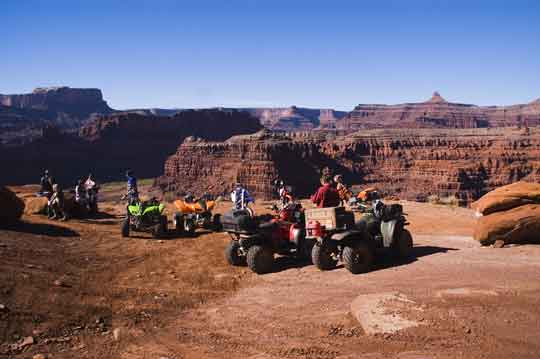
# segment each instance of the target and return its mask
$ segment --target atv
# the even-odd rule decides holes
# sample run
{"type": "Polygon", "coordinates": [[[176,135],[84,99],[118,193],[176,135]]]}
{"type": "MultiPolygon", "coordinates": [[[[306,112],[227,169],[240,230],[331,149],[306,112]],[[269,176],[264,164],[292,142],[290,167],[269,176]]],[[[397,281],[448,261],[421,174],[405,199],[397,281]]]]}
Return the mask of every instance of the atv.
{"type": "Polygon", "coordinates": [[[177,200],[173,202],[178,211],[174,214],[173,222],[176,232],[180,234],[185,234],[189,236],[194,236],[196,228],[202,228],[215,231],[219,231],[221,227],[220,220],[220,214],[213,215],[212,211],[216,205],[216,201],[212,201],[202,198],[197,201],[186,198],[183,200],[177,200]]]}
{"type": "Polygon", "coordinates": [[[304,221],[304,211],[300,203],[290,203],[280,209],[274,207],[275,215],[253,217],[247,210],[235,210],[223,216],[222,222],[223,230],[231,235],[231,239],[225,251],[225,256],[229,264],[236,266],[247,265],[254,272],[260,274],[267,273],[272,270],[275,254],[286,255],[309,260],[312,246],[314,242],[305,238],[304,221]]]}
{"type": "Polygon", "coordinates": [[[147,201],[131,203],[127,207],[127,214],[122,224],[121,233],[123,237],[129,237],[130,230],[137,231],[150,231],[155,238],[162,238],[167,232],[167,216],[163,214],[165,206],[154,198],[147,201]]]}
{"type": "Polygon", "coordinates": [[[354,222],[354,214],[340,207],[306,210],[306,237],[316,241],[311,253],[313,263],[321,270],[329,270],[335,268],[338,262],[342,261],[345,268],[354,274],[364,273],[370,271],[374,264],[376,257],[389,251],[401,257],[406,257],[411,254],[412,238],[410,234],[404,227],[407,223],[403,214],[395,205],[392,210],[387,209],[386,212],[393,212],[393,216],[368,221],[362,220],[357,223],[354,222]],[[383,229],[384,236],[378,236],[375,230],[378,224],[383,229]]]}

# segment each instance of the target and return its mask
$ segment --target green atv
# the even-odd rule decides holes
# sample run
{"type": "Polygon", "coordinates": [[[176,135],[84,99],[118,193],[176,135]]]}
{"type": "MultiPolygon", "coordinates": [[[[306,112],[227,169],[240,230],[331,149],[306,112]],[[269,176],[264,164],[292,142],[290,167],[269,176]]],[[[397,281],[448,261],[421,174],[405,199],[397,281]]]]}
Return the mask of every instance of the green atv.
{"type": "Polygon", "coordinates": [[[129,237],[130,230],[137,231],[150,231],[155,238],[162,238],[167,232],[167,225],[168,223],[167,216],[163,214],[166,205],[160,203],[157,199],[153,198],[148,201],[134,203],[127,206],[127,215],[122,224],[121,233],[123,237],[129,237]]]}

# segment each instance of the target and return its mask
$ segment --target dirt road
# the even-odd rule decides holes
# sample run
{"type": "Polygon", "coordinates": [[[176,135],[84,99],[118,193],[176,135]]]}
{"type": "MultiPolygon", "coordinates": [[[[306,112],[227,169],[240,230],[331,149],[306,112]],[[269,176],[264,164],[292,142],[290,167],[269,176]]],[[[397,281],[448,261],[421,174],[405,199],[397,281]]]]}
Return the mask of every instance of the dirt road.
{"type": "Polygon", "coordinates": [[[284,259],[279,259],[275,274],[256,276],[244,268],[229,267],[222,257],[227,239],[225,234],[202,234],[196,239],[151,240],[146,234],[126,241],[118,237],[119,209],[113,202],[103,207],[111,216],[95,220],[52,223],[38,216],[25,217],[26,226],[0,232],[0,303],[8,307],[0,315],[0,358],[27,358],[37,353],[52,353],[55,358],[335,358],[539,358],[540,351],[540,247],[480,248],[469,236],[474,224],[472,212],[466,209],[411,203],[405,203],[415,241],[415,259],[405,263],[380,262],[376,271],[354,276],[343,268],[325,272],[284,259]],[[21,349],[14,349],[28,335],[36,342],[21,349]]]}

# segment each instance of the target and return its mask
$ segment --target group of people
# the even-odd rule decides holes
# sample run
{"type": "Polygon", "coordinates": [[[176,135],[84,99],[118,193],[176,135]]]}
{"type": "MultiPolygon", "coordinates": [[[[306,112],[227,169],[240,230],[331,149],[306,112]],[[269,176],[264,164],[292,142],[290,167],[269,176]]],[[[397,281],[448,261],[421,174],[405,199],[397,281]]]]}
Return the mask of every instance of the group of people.
{"type": "Polygon", "coordinates": [[[334,207],[341,206],[345,204],[349,195],[349,191],[346,185],[344,184],[342,175],[338,174],[333,177],[326,173],[321,179],[321,186],[313,196],[311,196],[311,201],[319,208],[334,207]]]}
{"type": "MultiPolygon", "coordinates": [[[[48,201],[47,212],[49,219],[57,219],[65,221],[68,217],[65,208],[65,201],[63,187],[56,181],[54,177],[50,176],[49,171],[45,170],[43,175],[40,180],[40,191],[38,192],[38,196],[45,196],[48,201]]],[[[99,187],[93,175],[90,173],[86,180],[82,179],[77,180],[75,188],[75,201],[81,208],[85,208],[90,213],[97,213],[97,195],[99,187]]]]}

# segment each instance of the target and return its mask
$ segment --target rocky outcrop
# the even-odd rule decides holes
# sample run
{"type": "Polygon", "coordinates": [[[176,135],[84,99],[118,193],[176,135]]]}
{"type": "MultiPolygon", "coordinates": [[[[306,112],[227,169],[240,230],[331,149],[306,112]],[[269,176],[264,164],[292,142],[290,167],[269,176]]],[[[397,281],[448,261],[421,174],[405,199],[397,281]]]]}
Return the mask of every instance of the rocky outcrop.
{"type": "Polygon", "coordinates": [[[346,112],[340,111],[336,111],[332,109],[319,109],[301,108],[294,106],[284,108],[248,108],[244,109],[259,119],[262,125],[271,130],[290,131],[300,131],[311,130],[323,126],[326,128],[332,128],[334,123],[345,116],[346,112]]]}
{"type": "Polygon", "coordinates": [[[25,206],[23,201],[15,195],[12,191],[5,187],[0,186],[0,225],[12,224],[18,221],[21,217],[24,211],[25,206]]]}
{"type": "Polygon", "coordinates": [[[428,101],[420,103],[410,103],[395,105],[361,104],[343,118],[331,126],[342,130],[353,131],[361,129],[386,128],[471,128],[516,126],[521,127],[540,126],[540,101],[536,100],[528,104],[508,106],[489,106],[485,107],[466,104],[448,102],[436,91],[428,101]]]}
{"type": "Polygon", "coordinates": [[[316,135],[307,133],[281,134],[262,132],[255,135],[232,138],[225,142],[185,141],[165,163],[164,174],[158,182],[165,191],[221,194],[229,190],[231,183],[239,180],[260,197],[269,198],[272,192],[271,178],[280,177],[295,188],[297,195],[304,196],[313,192],[317,188],[321,169],[326,167],[343,174],[348,184],[377,187],[386,194],[414,200],[425,200],[432,194],[441,197],[454,196],[463,204],[469,203],[495,187],[521,180],[540,181],[540,129],[517,130],[505,129],[477,129],[473,130],[384,130],[364,131],[351,135],[334,137],[321,132],[316,135]]]}
{"type": "Polygon", "coordinates": [[[112,112],[112,110],[103,99],[101,90],[97,89],[81,88],[59,87],[49,87],[47,88],[36,88],[31,94],[9,95],[0,95],[0,104],[6,106],[22,109],[31,109],[45,111],[51,113],[56,113],[59,120],[67,116],[80,121],[87,118],[93,113],[104,114],[112,112]]]}
{"type": "Polygon", "coordinates": [[[131,167],[139,177],[158,177],[162,172],[164,161],[179,145],[187,136],[195,136],[211,140],[222,141],[234,135],[255,132],[262,128],[257,119],[244,112],[234,111],[201,110],[197,111],[192,110],[180,113],[173,117],[158,117],[127,114],[112,115],[95,119],[81,128],[78,134],[64,133],[54,127],[44,129],[38,139],[22,146],[4,148],[0,154],[0,168],[8,169],[2,173],[2,182],[12,184],[36,183],[43,168],[47,168],[65,187],[74,184],[75,180],[92,172],[102,181],[122,178],[124,170],[131,167]]]}

